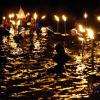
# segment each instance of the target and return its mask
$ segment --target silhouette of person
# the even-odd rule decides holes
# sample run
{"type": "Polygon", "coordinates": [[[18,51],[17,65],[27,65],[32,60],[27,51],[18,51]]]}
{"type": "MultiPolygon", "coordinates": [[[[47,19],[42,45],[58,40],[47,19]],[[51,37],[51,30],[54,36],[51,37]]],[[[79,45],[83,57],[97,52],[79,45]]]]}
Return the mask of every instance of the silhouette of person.
{"type": "Polygon", "coordinates": [[[64,72],[64,65],[67,61],[71,60],[71,57],[65,53],[65,52],[64,48],[62,44],[58,43],[55,48],[55,49],[57,53],[58,54],[55,54],[53,58],[54,62],[58,63],[57,64],[54,68],[51,68],[47,70],[47,74],[51,73],[62,74],[60,73],[64,72]]]}

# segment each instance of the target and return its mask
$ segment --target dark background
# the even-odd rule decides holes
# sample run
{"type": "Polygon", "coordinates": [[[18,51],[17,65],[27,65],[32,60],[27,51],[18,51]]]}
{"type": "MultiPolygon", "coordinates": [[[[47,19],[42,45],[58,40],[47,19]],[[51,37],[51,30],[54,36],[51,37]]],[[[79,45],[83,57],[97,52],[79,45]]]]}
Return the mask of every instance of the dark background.
{"type": "Polygon", "coordinates": [[[100,10],[100,0],[0,0],[0,12],[3,13],[3,11],[10,10],[12,7],[12,10],[14,10],[18,9],[20,5],[24,8],[23,9],[31,10],[34,9],[39,9],[48,10],[52,10],[52,11],[56,10],[56,11],[60,9],[64,10],[68,10],[69,12],[74,13],[74,14],[79,16],[79,15],[85,11],[85,10],[91,13],[100,10]]]}
{"type": "MultiPolygon", "coordinates": [[[[98,29],[99,29],[100,25],[100,22],[97,22],[96,20],[96,16],[99,15],[100,15],[100,0],[0,0],[0,17],[2,17],[4,15],[8,15],[8,13],[14,12],[18,12],[18,11],[20,7],[21,6],[25,12],[29,12],[34,13],[34,11],[40,12],[38,13],[41,14],[45,13],[49,15],[50,16],[54,14],[56,14],[60,15],[65,13],[66,14],[67,14],[70,20],[82,19],[83,17],[83,13],[86,11],[89,15],[88,19],[88,23],[89,23],[98,29]]],[[[51,17],[50,18],[51,20],[51,17]]]]}

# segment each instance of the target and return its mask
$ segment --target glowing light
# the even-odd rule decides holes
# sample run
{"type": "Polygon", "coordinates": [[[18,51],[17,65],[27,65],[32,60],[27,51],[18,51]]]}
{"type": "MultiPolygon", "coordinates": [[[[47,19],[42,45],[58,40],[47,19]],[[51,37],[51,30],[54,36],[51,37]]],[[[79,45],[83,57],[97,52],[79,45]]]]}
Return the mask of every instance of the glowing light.
{"type": "Polygon", "coordinates": [[[82,65],[84,62],[84,39],[81,37],[77,38],[81,41],[82,41],[82,65]]]}
{"type": "Polygon", "coordinates": [[[83,26],[81,25],[79,25],[79,31],[81,32],[85,32],[85,30],[83,26]]]}
{"type": "Polygon", "coordinates": [[[16,14],[18,20],[20,18],[19,15],[20,14],[16,14]]]}
{"type": "Polygon", "coordinates": [[[100,21],[100,16],[97,16],[97,20],[100,21]]]}
{"type": "Polygon", "coordinates": [[[14,26],[16,24],[14,20],[10,20],[10,21],[14,26]]]}
{"type": "Polygon", "coordinates": [[[10,45],[12,48],[16,48],[17,46],[17,44],[13,42],[11,42],[10,45]]]}
{"type": "Polygon", "coordinates": [[[28,22],[27,25],[30,26],[31,24],[31,22],[28,22]]]}
{"type": "Polygon", "coordinates": [[[13,12],[11,15],[11,18],[14,18],[15,14],[13,12]]]}
{"type": "Polygon", "coordinates": [[[80,41],[84,41],[84,40],[82,37],[78,37],[78,38],[80,41]]]}
{"type": "Polygon", "coordinates": [[[81,56],[76,56],[75,59],[76,57],[76,62],[79,63],[81,63],[81,56]]]}
{"type": "Polygon", "coordinates": [[[84,64],[80,64],[82,65],[78,65],[76,70],[77,72],[80,71],[84,71],[86,67],[84,64]]]}
{"type": "Polygon", "coordinates": [[[86,12],[84,13],[84,17],[86,20],[88,16],[86,12]]]}
{"type": "Polygon", "coordinates": [[[17,14],[17,18],[19,19],[23,19],[25,16],[22,14],[17,14]]]}
{"type": "Polygon", "coordinates": [[[17,26],[21,25],[20,24],[20,20],[17,21],[17,26]]]}
{"type": "Polygon", "coordinates": [[[47,28],[46,27],[42,27],[41,29],[42,33],[43,33],[47,32],[47,28]]]}
{"type": "Polygon", "coordinates": [[[62,15],[62,18],[65,23],[64,24],[65,34],[66,32],[66,25],[67,17],[64,15],[62,15]]]}
{"type": "Polygon", "coordinates": [[[40,42],[37,40],[34,44],[36,50],[40,50],[40,42]]]}
{"type": "Polygon", "coordinates": [[[26,15],[26,17],[30,15],[29,11],[26,15]]]}
{"type": "Polygon", "coordinates": [[[12,17],[13,19],[15,15],[14,14],[14,13],[10,14],[9,15],[10,20],[12,17]]]}
{"type": "Polygon", "coordinates": [[[18,20],[19,19],[21,19],[25,18],[25,14],[22,8],[20,6],[20,9],[17,15],[18,20]]]}
{"type": "Polygon", "coordinates": [[[94,39],[94,33],[92,29],[88,28],[86,28],[88,35],[88,36],[90,39],[94,39]]]}
{"type": "Polygon", "coordinates": [[[11,19],[11,16],[13,15],[9,14],[9,18],[11,19]]]}
{"type": "Polygon", "coordinates": [[[38,18],[36,11],[33,16],[35,20],[37,20],[37,16],[38,18]]]}
{"type": "Polygon", "coordinates": [[[60,20],[58,16],[54,15],[54,17],[57,22],[57,33],[59,30],[59,22],[60,20]]]}
{"type": "Polygon", "coordinates": [[[47,28],[46,27],[42,27],[41,29],[42,33],[41,34],[42,36],[46,36],[47,34],[47,28]]]}
{"type": "Polygon", "coordinates": [[[14,29],[12,28],[10,28],[10,32],[13,36],[14,34],[14,29]]]}
{"type": "Polygon", "coordinates": [[[7,37],[3,37],[3,43],[6,43],[7,41],[7,37]]]}
{"type": "Polygon", "coordinates": [[[55,15],[54,16],[55,19],[58,23],[60,21],[59,17],[55,15]]]}
{"type": "Polygon", "coordinates": [[[64,15],[62,15],[62,19],[65,21],[67,21],[67,17],[64,15]]]}
{"type": "Polygon", "coordinates": [[[42,20],[46,18],[46,15],[43,15],[41,18],[42,20]]]}
{"type": "Polygon", "coordinates": [[[23,18],[24,17],[22,13],[19,18],[23,18]]]}
{"type": "Polygon", "coordinates": [[[2,19],[5,20],[6,18],[4,15],[2,19]]]}

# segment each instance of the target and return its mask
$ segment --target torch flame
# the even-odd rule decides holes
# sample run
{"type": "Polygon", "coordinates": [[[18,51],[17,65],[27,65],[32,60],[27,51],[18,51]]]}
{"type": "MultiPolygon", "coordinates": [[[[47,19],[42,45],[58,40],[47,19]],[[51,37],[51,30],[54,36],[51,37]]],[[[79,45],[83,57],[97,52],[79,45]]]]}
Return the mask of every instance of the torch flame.
{"type": "Polygon", "coordinates": [[[24,17],[24,15],[22,14],[15,14],[17,15],[17,19],[23,19],[24,17]]]}
{"type": "Polygon", "coordinates": [[[13,15],[9,14],[9,18],[11,19],[11,16],[13,15]]]}
{"type": "Polygon", "coordinates": [[[62,15],[62,18],[65,22],[67,19],[68,18],[64,15],[62,15]]]}
{"type": "Polygon", "coordinates": [[[97,20],[100,21],[100,16],[97,16],[97,20]]]}
{"type": "Polygon", "coordinates": [[[84,17],[86,20],[88,16],[86,12],[84,13],[84,17]]]}
{"type": "Polygon", "coordinates": [[[37,18],[37,13],[35,11],[34,16],[35,21],[37,18]]]}
{"type": "Polygon", "coordinates": [[[43,15],[41,18],[42,20],[46,18],[46,15],[43,15]]]}
{"type": "Polygon", "coordinates": [[[3,16],[3,20],[7,19],[5,18],[7,17],[3,16]]]}
{"type": "Polygon", "coordinates": [[[30,15],[29,11],[26,15],[26,17],[30,15]]]}
{"type": "Polygon", "coordinates": [[[23,14],[20,14],[20,18],[24,18],[23,14]]]}
{"type": "Polygon", "coordinates": [[[10,20],[12,17],[13,19],[15,15],[14,14],[14,13],[10,14],[9,15],[10,20]]]}
{"type": "Polygon", "coordinates": [[[14,18],[15,14],[13,13],[12,12],[11,17],[14,18]]]}
{"type": "Polygon", "coordinates": [[[58,22],[60,21],[58,16],[54,15],[55,20],[58,22]]]}

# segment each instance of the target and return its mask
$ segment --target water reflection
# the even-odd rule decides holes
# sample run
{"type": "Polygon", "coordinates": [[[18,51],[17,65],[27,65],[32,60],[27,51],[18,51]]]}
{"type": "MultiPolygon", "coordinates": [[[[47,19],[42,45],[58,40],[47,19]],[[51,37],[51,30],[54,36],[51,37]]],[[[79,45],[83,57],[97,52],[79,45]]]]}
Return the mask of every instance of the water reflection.
{"type": "MultiPolygon", "coordinates": [[[[58,62],[54,62],[51,55],[51,57],[44,57],[44,54],[40,50],[36,50],[37,47],[35,47],[34,52],[29,54],[26,53],[21,51],[20,55],[19,53],[17,54],[10,52],[8,56],[7,54],[4,55],[7,55],[7,63],[5,64],[0,65],[1,66],[2,66],[4,70],[3,73],[4,77],[1,79],[0,80],[0,98],[6,99],[25,98],[31,99],[33,98],[42,100],[43,99],[47,100],[50,99],[50,100],[55,99],[61,100],[65,99],[69,100],[78,99],[88,99],[90,95],[90,89],[99,85],[100,83],[97,81],[92,84],[92,88],[91,85],[91,81],[89,84],[88,77],[89,77],[91,72],[92,72],[91,67],[91,65],[89,65],[88,61],[85,61],[85,66],[82,67],[80,63],[77,59],[77,55],[74,55],[76,58],[75,60],[66,62],[66,61],[62,64],[58,62]],[[48,69],[53,68],[56,66],[57,66],[57,64],[63,68],[63,70],[60,75],[55,72],[51,74],[49,74],[47,73],[48,69]],[[26,54],[26,58],[25,56],[26,54]]],[[[98,75],[99,77],[100,73],[97,74],[96,69],[95,71],[95,75],[98,75]]],[[[100,65],[99,64],[99,61],[98,59],[96,66],[100,65]]],[[[4,49],[3,52],[5,53],[4,49]]]]}

